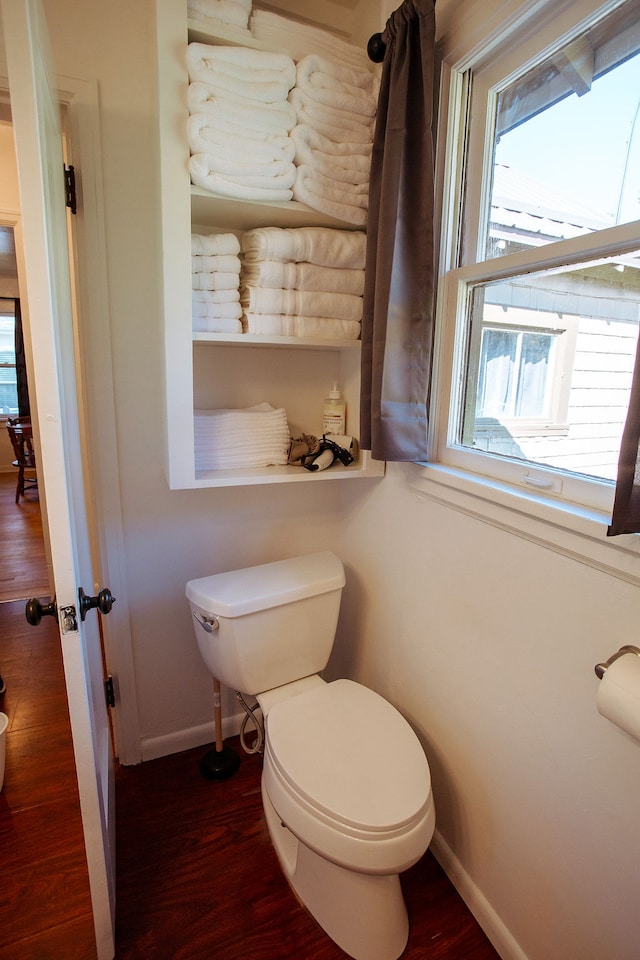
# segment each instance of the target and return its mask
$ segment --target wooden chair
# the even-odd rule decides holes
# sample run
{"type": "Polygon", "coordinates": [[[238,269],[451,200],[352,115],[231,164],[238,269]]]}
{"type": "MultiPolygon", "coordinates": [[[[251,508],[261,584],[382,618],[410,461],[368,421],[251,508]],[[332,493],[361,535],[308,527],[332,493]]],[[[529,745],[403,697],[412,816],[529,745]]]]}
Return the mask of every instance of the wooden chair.
{"type": "Polygon", "coordinates": [[[15,456],[13,464],[18,470],[18,474],[15,503],[19,503],[20,496],[24,496],[27,486],[32,487],[37,485],[36,463],[33,447],[31,419],[27,417],[7,419],[7,428],[15,456]]]}

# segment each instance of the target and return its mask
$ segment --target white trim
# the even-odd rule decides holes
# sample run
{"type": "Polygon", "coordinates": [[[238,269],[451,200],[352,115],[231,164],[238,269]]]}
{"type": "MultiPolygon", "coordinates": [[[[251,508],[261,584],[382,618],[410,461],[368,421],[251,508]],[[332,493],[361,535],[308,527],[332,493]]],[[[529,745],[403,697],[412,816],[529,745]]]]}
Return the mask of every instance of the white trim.
{"type": "MultiPolygon", "coordinates": [[[[144,762],[199,747],[214,744],[216,736],[215,721],[205,724],[180,730],[155,737],[141,738],[141,758],[144,762]]],[[[222,723],[222,731],[223,739],[239,735],[244,714],[236,714],[232,716],[224,716],[222,723]]]]}
{"type": "Polygon", "coordinates": [[[484,895],[463,867],[439,831],[436,829],[431,845],[431,851],[494,947],[502,960],[529,960],[526,955],[484,895]]]}
{"type": "Polygon", "coordinates": [[[70,126],[70,146],[74,154],[67,159],[77,167],[81,203],[75,223],[77,231],[77,255],[81,266],[76,278],[85,347],[83,359],[87,381],[91,383],[87,414],[88,426],[87,444],[90,450],[92,490],[99,552],[97,563],[102,582],[94,585],[96,591],[107,585],[117,600],[109,616],[102,621],[107,669],[115,677],[116,705],[112,712],[116,751],[121,762],[130,764],[141,761],[140,735],[133,659],[125,563],[115,411],[106,251],[99,101],[96,81],[62,77],[58,79],[61,98],[67,107],[70,126]],[[98,394],[99,403],[91,402],[98,394]]]}
{"type": "MultiPolygon", "coordinates": [[[[111,411],[96,423],[97,413],[91,404],[88,414],[90,428],[88,439],[92,463],[91,480],[100,551],[99,570],[104,580],[96,589],[108,584],[117,601],[103,625],[109,672],[113,674],[117,690],[116,705],[112,712],[116,749],[121,762],[131,764],[141,761],[140,734],[125,571],[115,413],[105,237],[106,228],[102,187],[100,112],[97,82],[75,78],[57,77],[60,101],[67,109],[71,131],[69,146],[73,152],[72,160],[78,167],[82,205],[77,221],[78,247],[82,261],[82,269],[76,277],[81,310],[84,317],[83,330],[88,345],[83,358],[93,390],[100,393],[101,411],[111,411]]],[[[0,76],[0,94],[9,92],[9,83],[5,68],[0,76]]],[[[6,209],[2,215],[6,221],[11,215],[6,209]]]]}

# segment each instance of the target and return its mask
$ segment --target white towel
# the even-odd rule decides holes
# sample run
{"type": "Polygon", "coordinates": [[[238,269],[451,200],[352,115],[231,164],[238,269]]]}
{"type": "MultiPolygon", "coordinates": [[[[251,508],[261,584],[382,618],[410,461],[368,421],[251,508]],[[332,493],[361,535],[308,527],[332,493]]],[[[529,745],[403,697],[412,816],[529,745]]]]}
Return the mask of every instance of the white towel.
{"type": "Polygon", "coordinates": [[[191,282],[192,290],[209,291],[238,290],[239,276],[236,272],[215,272],[213,273],[192,273],[191,282]]]}
{"type": "Polygon", "coordinates": [[[292,192],[290,188],[295,178],[295,168],[291,165],[292,170],[288,176],[276,177],[241,177],[237,178],[222,175],[217,173],[207,154],[198,154],[191,157],[189,163],[189,169],[192,182],[197,186],[217,194],[243,200],[264,200],[272,202],[287,201],[292,198],[292,192]]]}
{"type": "Polygon", "coordinates": [[[226,90],[236,95],[263,102],[273,102],[287,99],[288,93],[295,84],[295,65],[289,56],[241,47],[214,46],[198,43],[189,43],[187,50],[187,66],[190,82],[198,81],[210,84],[219,90],[226,90]]]}
{"type": "Polygon", "coordinates": [[[213,20],[248,30],[248,23],[251,10],[251,0],[188,0],[187,5],[188,16],[197,19],[213,20]]]}
{"type": "Polygon", "coordinates": [[[340,110],[312,101],[301,89],[295,88],[289,94],[289,101],[295,108],[298,123],[312,126],[325,136],[337,142],[355,142],[368,144],[372,142],[374,126],[373,121],[367,122],[365,117],[344,110],[340,110]]]}
{"type": "Polygon", "coordinates": [[[306,291],[261,287],[246,287],[241,290],[241,302],[248,313],[299,315],[360,322],[362,318],[363,302],[362,297],[347,294],[317,291],[306,291]]]}
{"type": "Polygon", "coordinates": [[[192,318],[198,318],[202,319],[207,318],[213,319],[224,318],[240,320],[243,311],[240,302],[234,302],[224,303],[202,302],[194,299],[192,302],[192,318]]]}
{"type": "Polygon", "coordinates": [[[322,266],[343,267],[355,269],[365,269],[366,235],[360,231],[350,231],[324,227],[281,228],[275,227],[261,227],[247,231],[242,235],[241,245],[246,261],[251,262],[262,260],[306,261],[322,266]]]}
{"type": "Polygon", "coordinates": [[[233,164],[242,166],[247,170],[260,168],[268,164],[280,165],[282,170],[286,164],[293,162],[295,154],[295,143],[287,136],[258,140],[253,140],[247,137],[221,133],[215,122],[206,113],[191,114],[187,122],[188,143],[192,153],[203,153],[213,157],[219,166],[233,164]]]}
{"type": "Polygon", "coordinates": [[[355,340],[360,338],[361,326],[359,322],[336,319],[280,315],[269,315],[245,313],[243,317],[243,330],[248,334],[267,336],[310,337],[320,339],[332,339],[355,340]]]}
{"type": "Polygon", "coordinates": [[[320,53],[334,61],[348,65],[358,70],[371,70],[371,64],[364,48],[350,43],[321,28],[293,21],[281,15],[264,10],[253,10],[249,23],[252,34],[268,46],[286,49],[295,60],[299,60],[304,56],[311,53],[320,53]]]}
{"type": "Polygon", "coordinates": [[[192,255],[236,255],[240,253],[240,242],[237,236],[232,233],[222,233],[209,235],[191,234],[191,251],[192,255]]]}
{"type": "Polygon", "coordinates": [[[192,329],[194,333],[222,333],[243,334],[243,327],[240,319],[220,317],[221,318],[200,318],[194,317],[192,321],[192,329]]]}
{"type": "Polygon", "coordinates": [[[248,285],[312,291],[330,291],[361,296],[364,288],[364,270],[341,268],[325,267],[310,263],[299,263],[268,260],[253,263],[243,262],[241,273],[241,282],[248,285]]]}
{"type": "Polygon", "coordinates": [[[372,144],[340,143],[331,140],[307,124],[298,124],[292,130],[289,136],[295,147],[295,161],[298,166],[309,165],[321,172],[345,182],[358,183],[368,182],[371,162],[372,144]]]}
{"type": "Polygon", "coordinates": [[[368,72],[357,72],[313,54],[305,57],[296,65],[296,87],[301,90],[313,101],[369,118],[376,114],[376,99],[373,93],[373,75],[368,72]]]}
{"type": "Polygon", "coordinates": [[[296,123],[296,109],[286,98],[272,103],[257,102],[251,98],[238,96],[228,91],[217,89],[208,83],[196,81],[189,84],[187,97],[189,114],[204,113],[214,120],[217,127],[225,122],[233,124],[233,131],[241,135],[245,128],[249,128],[243,135],[250,136],[249,131],[260,131],[270,135],[286,136],[296,123]]]}
{"type": "Polygon", "coordinates": [[[228,304],[239,303],[240,299],[239,289],[225,290],[192,290],[192,301],[197,302],[219,304],[228,304]]]}
{"type": "Polygon", "coordinates": [[[210,256],[198,255],[192,255],[191,260],[191,267],[192,273],[206,273],[213,272],[240,273],[240,257],[237,255],[214,255],[210,256]]]}
{"type": "Polygon", "coordinates": [[[368,185],[352,185],[340,183],[327,177],[308,166],[304,165],[297,168],[293,192],[294,199],[312,208],[334,217],[359,226],[365,225],[367,221],[368,197],[368,185]]]}
{"type": "Polygon", "coordinates": [[[361,69],[346,66],[330,58],[314,52],[300,59],[296,66],[296,84],[304,87],[307,83],[324,85],[330,88],[348,90],[352,87],[366,92],[372,95],[377,95],[379,84],[378,76],[367,68],[361,69]]]}
{"type": "Polygon", "coordinates": [[[248,408],[235,410],[196,410],[194,414],[194,432],[196,469],[224,469],[287,464],[290,441],[290,433],[285,410],[265,403],[248,408]]]}

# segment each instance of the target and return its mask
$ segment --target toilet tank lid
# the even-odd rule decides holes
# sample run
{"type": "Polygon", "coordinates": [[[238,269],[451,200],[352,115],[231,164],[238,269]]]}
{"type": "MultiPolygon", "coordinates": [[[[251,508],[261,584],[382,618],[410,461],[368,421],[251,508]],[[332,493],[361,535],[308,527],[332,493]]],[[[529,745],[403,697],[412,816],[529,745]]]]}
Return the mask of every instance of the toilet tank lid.
{"type": "Polygon", "coordinates": [[[189,581],[186,586],[186,596],[193,603],[208,613],[224,617],[233,618],[343,588],[345,581],[344,568],[339,558],[329,550],[213,575],[189,581]]]}

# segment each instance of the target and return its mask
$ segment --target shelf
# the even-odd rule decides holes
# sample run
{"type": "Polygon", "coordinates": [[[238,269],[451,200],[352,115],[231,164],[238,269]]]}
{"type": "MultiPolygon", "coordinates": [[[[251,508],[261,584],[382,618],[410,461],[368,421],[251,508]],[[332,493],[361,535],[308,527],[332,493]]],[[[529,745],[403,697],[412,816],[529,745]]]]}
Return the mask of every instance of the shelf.
{"type": "Polygon", "coordinates": [[[295,337],[269,337],[251,334],[199,333],[193,333],[193,344],[210,344],[218,346],[284,348],[323,350],[361,350],[361,340],[331,339],[326,339],[295,337]]]}
{"type": "Polygon", "coordinates": [[[382,477],[385,471],[385,462],[372,460],[369,451],[361,451],[359,461],[347,467],[336,463],[326,470],[313,472],[298,466],[275,466],[237,470],[199,471],[195,473],[194,487],[232,486],[277,483],[290,483],[346,480],[382,477]]]}
{"type": "Polygon", "coordinates": [[[363,227],[337,219],[293,200],[277,202],[259,201],[250,201],[221,196],[198,187],[191,186],[191,214],[192,224],[239,230],[270,226],[283,227],[322,226],[346,230],[363,230],[363,227]]]}

